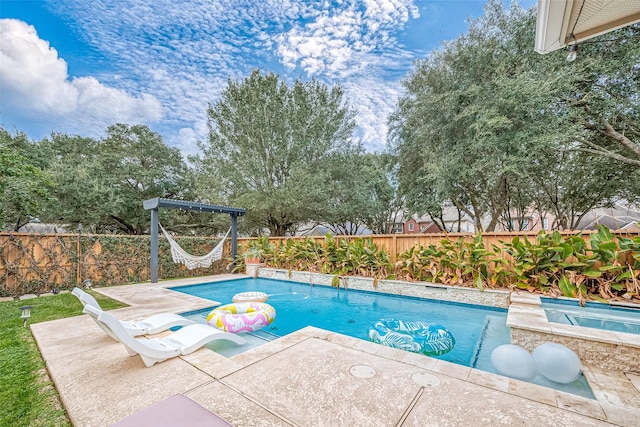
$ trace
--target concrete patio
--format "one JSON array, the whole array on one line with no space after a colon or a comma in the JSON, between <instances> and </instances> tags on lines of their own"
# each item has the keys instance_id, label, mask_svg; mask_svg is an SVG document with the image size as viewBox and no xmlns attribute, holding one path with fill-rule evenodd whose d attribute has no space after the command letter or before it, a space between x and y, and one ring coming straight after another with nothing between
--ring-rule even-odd
<instances>
[{"instance_id":1,"label":"concrete patio","mask_svg":"<svg viewBox=\"0 0 640 427\"><path fill-rule=\"evenodd\" d=\"M110 338L86 315L35 324L30 327L71 420L77 426L107 426L180 392L235 426L443 426L513 425L586 426L608 425L637 426L640 419L640 376L585 368L585 374L596 396L593 400L424 356L393 349L320 329L310 327L229 358L204 348L187 356L171 359L146 369L139 357L129 357L124 347ZM211 301L171 291L165 287L227 279L230 275L96 289L101 293L130 305L112 312L120 319L140 318L163 311L184 312L212 306Z\"/></svg>"}]
</instances>

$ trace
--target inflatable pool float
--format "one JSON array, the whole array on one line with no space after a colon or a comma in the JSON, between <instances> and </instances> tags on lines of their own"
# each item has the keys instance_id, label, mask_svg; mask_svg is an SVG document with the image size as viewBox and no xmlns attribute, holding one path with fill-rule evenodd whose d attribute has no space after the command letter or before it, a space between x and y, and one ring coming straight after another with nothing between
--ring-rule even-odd
<instances>
[{"instance_id":1,"label":"inflatable pool float","mask_svg":"<svg viewBox=\"0 0 640 427\"><path fill-rule=\"evenodd\" d=\"M220 306L211 311L207 317L207 323L211 326L224 331L233 333L244 332L249 332L259 330L272 323L276 316L276 311L271 305L260 302L244 302L242 303L233 303Z\"/></svg>"},{"instance_id":2,"label":"inflatable pool float","mask_svg":"<svg viewBox=\"0 0 640 427\"><path fill-rule=\"evenodd\" d=\"M234 303L247 302L263 302L267 301L268 297L267 293L254 291L250 291L248 292L242 292L237 294L233 296L232 300Z\"/></svg>"},{"instance_id":3,"label":"inflatable pool float","mask_svg":"<svg viewBox=\"0 0 640 427\"><path fill-rule=\"evenodd\" d=\"M371 324L369 331L369 339L373 342L387 346L430 356L438 356L443 355L451 351L455 344L455 338L447 329L440 325L419 321L407 322L399 320L379 320Z\"/></svg>"}]
</instances>

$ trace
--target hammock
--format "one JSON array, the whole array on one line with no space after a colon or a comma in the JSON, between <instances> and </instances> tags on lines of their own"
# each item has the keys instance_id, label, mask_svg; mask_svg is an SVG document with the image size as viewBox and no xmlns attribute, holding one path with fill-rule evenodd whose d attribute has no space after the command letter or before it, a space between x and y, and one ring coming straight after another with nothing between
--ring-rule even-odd
<instances>
[{"instance_id":1,"label":"hammock","mask_svg":"<svg viewBox=\"0 0 640 427\"><path fill-rule=\"evenodd\" d=\"M213 262L222 259L223 246L228 235L231 230L231 227L222 239L218 243L208 254L201 256L195 256L188 253L183 249L179 245L163 227L158 223L160 228L169 242L172 256L174 263L182 263L190 270L197 268L208 268Z\"/></svg>"}]
</instances>

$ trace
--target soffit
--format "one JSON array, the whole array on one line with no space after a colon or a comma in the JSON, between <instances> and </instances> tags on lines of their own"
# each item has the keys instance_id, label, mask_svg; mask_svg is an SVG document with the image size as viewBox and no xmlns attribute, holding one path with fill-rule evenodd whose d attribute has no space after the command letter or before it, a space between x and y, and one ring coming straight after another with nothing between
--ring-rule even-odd
<instances>
[{"instance_id":1,"label":"soffit","mask_svg":"<svg viewBox=\"0 0 640 427\"><path fill-rule=\"evenodd\" d=\"M562 48L575 41L579 42L614 30L640 21L640 0L538 0L535 49L538 53L548 53Z\"/></svg>"}]
</instances>

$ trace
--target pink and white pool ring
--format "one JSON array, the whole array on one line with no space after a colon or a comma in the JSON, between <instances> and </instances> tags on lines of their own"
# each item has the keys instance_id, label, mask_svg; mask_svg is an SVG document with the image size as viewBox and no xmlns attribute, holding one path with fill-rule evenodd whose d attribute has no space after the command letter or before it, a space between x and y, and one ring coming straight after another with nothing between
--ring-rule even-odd
<instances>
[{"instance_id":1,"label":"pink and white pool ring","mask_svg":"<svg viewBox=\"0 0 640 427\"><path fill-rule=\"evenodd\" d=\"M244 302L223 305L216 308L210 312L207 318L207 323L211 326L224 331L234 333L255 331L263 328L272 323L276 316L276 311L271 305L260 302Z\"/></svg>"}]
</instances>

